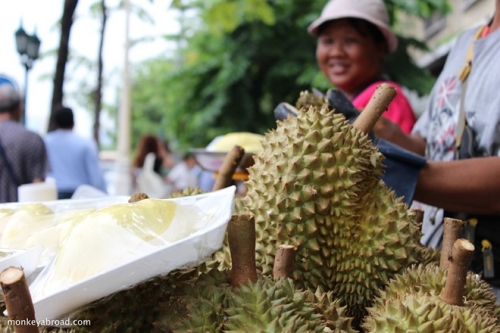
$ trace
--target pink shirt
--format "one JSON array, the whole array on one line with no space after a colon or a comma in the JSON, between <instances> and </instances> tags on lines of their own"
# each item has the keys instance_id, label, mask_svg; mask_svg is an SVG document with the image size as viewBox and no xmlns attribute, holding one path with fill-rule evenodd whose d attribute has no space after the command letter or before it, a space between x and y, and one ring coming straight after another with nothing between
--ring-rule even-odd
<instances>
[{"instance_id":1,"label":"pink shirt","mask_svg":"<svg viewBox=\"0 0 500 333\"><path fill-rule=\"evenodd\" d=\"M405 133L410 134L413 127L416 122L416 117L410 104L406 98L400 86L393 82L389 82L396 90L397 94L393 101L389 104L388 110L383 113L385 117L398 124ZM379 81L372 84L352 100L354 106L362 110L367 105L377 86L386 81Z\"/></svg>"}]
</instances>

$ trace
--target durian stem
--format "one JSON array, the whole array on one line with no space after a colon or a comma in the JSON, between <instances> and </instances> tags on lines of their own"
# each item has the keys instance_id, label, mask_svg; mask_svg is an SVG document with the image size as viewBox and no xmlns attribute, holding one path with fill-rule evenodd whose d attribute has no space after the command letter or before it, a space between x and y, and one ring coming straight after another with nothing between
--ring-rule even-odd
<instances>
[{"instance_id":1,"label":"durian stem","mask_svg":"<svg viewBox=\"0 0 500 333\"><path fill-rule=\"evenodd\" d=\"M138 202L142 200L148 199L149 198L147 194L140 192L133 194L129 200L128 201L129 203L133 203Z\"/></svg>"},{"instance_id":2,"label":"durian stem","mask_svg":"<svg viewBox=\"0 0 500 333\"><path fill-rule=\"evenodd\" d=\"M444 218L443 231L443 238L441 251L440 264L440 269L447 269L449 265L453 247L456 241L459 239L460 233L463 227L464 223L462 220L454 219L446 217Z\"/></svg>"},{"instance_id":3,"label":"durian stem","mask_svg":"<svg viewBox=\"0 0 500 333\"><path fill-rule=\"evenodd\" d=\"M294 246L288 245L279 245L275 258L273 269L273 275L274 279L286 278L290 277L293 271L294 262L295 258L295 250Z\"/></svg>"},{"instance_id":4,"label":"durian stem","mask_svg":"<svg viewBox=\"0 0 500 333\"><path fill-rule=\"evenodd\" d=\"M35 321L35 313L34 308L26 279L22 268L10 267L1 272L0 277L0 284L3 291L5 303L9 318L14 321L14 329L16 333L38 333L39 331Z\"/></svg>"},{"instance_id":5,"label":"durian stem","mask_svg":"<svg viewBox=\"0 0 500 333\"><path fill-rule=\"evenodd\" d=\"M245 151L241 146L235 145L232 150L228 152L220 168L215 182L212 189L214 191L222 189L227 187L231 185L232 179L233 176L245 153Z\"/></svg>"},{"instance_id":6,"label":"durian stem","mask_svg":"<svg viewBox=\"0 0 500 333\"><path fill-rule=\"evenodd\" d=\"M395 97L397 93L394 87L387 83L383 83L378 85L367 105L354 122L353 127L361 131L366 134L370 133L378 120L382 114L386 111L390 103Z\"/></svg>"},{"instance_id":7,"label":"durian stem","mask_svg":"<svg viewBox=\"0 0 500 333\"><path fill-rule=\"evenodd\" d=\"M253 216L249 214L242 214L240 215L233 215L228 226L228 238L232 261L231 278L231 283L233 287L237 287L243 284L250 282L256 283L257 279L255 251L256 238L255 227L255 220Z\"/></svg>"},{"instance_id":8,"label":"durian stem","mask_svg":"<svg viewBox=\"0 0 500 333\"><path fill-rule=\"evenodd\" d=\"M444 290L441 299L448 304L462 306L463 304L463 298L465 291L465 285L468 268L472 259L474 251L474 245L465 239L459 239L454 243L451 256Z\"/></svg>"}]
</instances>

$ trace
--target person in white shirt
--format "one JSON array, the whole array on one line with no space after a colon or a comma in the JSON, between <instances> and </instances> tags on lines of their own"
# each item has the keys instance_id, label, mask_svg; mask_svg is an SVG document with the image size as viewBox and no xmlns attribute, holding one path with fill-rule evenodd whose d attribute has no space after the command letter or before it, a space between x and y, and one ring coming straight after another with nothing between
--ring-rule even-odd
<instances>
[{"instance_id":1,"label":"person in white shirt","mask_svg":"<svg viewBox=\"0 0 500 333\"><path fill-rule=\"evenodd\" d=\"M201 169L198 165L196 160L191 153L188 153L184 156L182 161L174 166L167 176L167 181L173 185L174 191L181 191L187 188L194 188L198 187L198 177L201 171Z\"/></svg>"}]
</instances>

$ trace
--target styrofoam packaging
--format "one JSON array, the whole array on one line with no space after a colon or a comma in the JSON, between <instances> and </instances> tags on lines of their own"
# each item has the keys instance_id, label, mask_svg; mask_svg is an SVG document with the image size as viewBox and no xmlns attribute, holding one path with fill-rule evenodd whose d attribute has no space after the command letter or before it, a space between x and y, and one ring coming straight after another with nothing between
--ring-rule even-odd
<instances>
[{"instance_id":1,"label":"styrofoam packaging","mask_svg":"<svg viewBox=\"0 0 500 333\"><path fill-rule=\"evenodd\" d=\"M156 276L166 274L175 269L195 266L202 262L222 246L227 225L231 217L236 187L232 186L225 189L204 194L174 199L164 199L176 202L180 205L194 205L206 214L208 221L203 227L185 238L166 244L156 244L128 260L94 275L67 286L51 286L49 294L45 292L54 260L46 267L41 272L30 287L35 309L36 320L46 320L57 319L91 302L114 293L131 287L141 282Z\"/></svg>"},{"instance_id":2,"label":"styrofoam packaging","mask_svg":"<svg viewBox=\"0 0 500 333\"><path fill-rule=\"evenodd\" d=\"M0 272L10 267L15 267L22 268L26 277L30 277L34 273L37 268L39 258L42 251L42 247L34 247L36 248L17 250L13 250L1 249L2 251L7 252L12 252L12 254L0 260Z\"/></svg>"},{"instance_id":3,"label":"styrofoam packaging","mask_svg":"<svg viewBox=\"0 0 500 333\"><path fill-rule=\"evenodd\" d=\"M57 200L57 190L55 182L51 181L44 182L27 184L22 185L18 187L18 202L41 202Z\"/></svg>"}]
</instances>

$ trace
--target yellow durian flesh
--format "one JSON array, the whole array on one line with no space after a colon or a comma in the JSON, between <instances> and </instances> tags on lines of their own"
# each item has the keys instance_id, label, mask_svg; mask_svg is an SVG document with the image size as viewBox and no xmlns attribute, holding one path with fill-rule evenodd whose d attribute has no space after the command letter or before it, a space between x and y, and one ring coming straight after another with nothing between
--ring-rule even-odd
<instances>
[{"instance_id":1,"label":"yellow durian flesh","mask_svg":"<svg viewBox=\"0 0 500 333\"><path fill-rule=\"evenodd\" d=\"M30 235L35 234L41 231L49 228L54 225L54 215L52 210L43 204L39 203L35 203L31 204L25 204L17 209L11 214L5 217L8 220L3 231L0 243L0 247L17 249L26 248L26 240Z\"/></svg>"},{"instance_id":2,"label":"yellow durian flesh","mask_svg":"<svg viewBox=\"0 0 500 333\"><path fill-rule=\"evenodd\" d=\"M38 246L43 246L43 249L40 260L40 265L45 266L54 256L63 240L71 230L75 226L96 209L81 209L77 210L56 214L53 225L47 228L34 233L30 233L28 237L27 236L23 248L32 248Z\"/></svg>"},{"instance_id":3,"label":"yellow durian flesh","mask_svg":"<svg viewBox=\"0 0 500 333\"><path fill-rule=\"evenodd\" d=\"M181 205L171 201L152 199L146 199L135 203L115 205L95 211L89 215L72 229L62 243L43 283L44 287L36 290L35 298L46 296L74 283L95 275L146 254L154 251L160 247L185 237L201 228L209 221L208 217L197 207L193 205Z\"/></svg>"}]
</instances>

